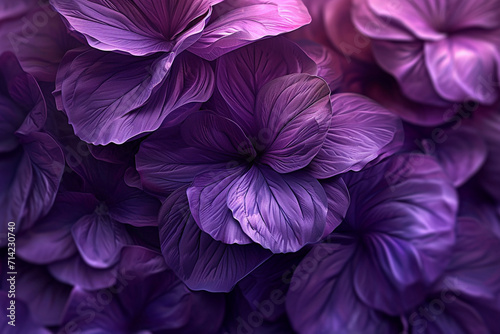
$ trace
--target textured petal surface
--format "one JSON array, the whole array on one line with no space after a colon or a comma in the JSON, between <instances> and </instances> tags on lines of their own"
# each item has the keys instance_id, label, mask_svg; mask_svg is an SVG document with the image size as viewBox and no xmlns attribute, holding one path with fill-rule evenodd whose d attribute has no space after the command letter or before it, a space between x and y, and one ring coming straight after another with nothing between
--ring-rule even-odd
<instances>
[{"instance_id":1,"label":"textured petal surface","mask_svg":"<svg viewBox=\"0 0 500 334\"><path fill-rule=\"evenodd\" d=\"M187 195L189 200L189 205L194 219L202 231L208 234L216 240L229 244L250 244L252 241L243 230L239 223L233 216L227 203L231 188L244 174L247 169L244 167L234 167L232 168L208 171L197 176L187 191Z\"/></svg>"},{"instance_id":2,"label":"textured petal surface","mask_svg":"<svg viewBox=\"0 0 500 334\"><path fill-rule=\"evenodd\" d=\"M228 0L214 7L214 12L218 13L217 17L208 24L201 37L194 45L189 48L190 51L209 60L213 60L226 53L251 43L264 37L273 36L292 31L306 24L310 23L311 19L306 8L302 2L298 0L282 0L278 1L274 0L270 1L264 0Z\"/></svg>"},{"instance_id":3,"label":"textured petal surface","mask_svg":"<svg viewBox=\"0 0 500 334\"><path fill-rule=\"evenodd\" d=\"M274 80L266 84L260 91L257 97L256 115L257 119L257 124L260 129L267 129L266 142L262 143L263 148L260 162L270 166L279 173L289 173L307 166L318 152L325 141L332 117L332 111L330 101L330 91L325 81L318 77L302 74L291 74Z\"/></svg>"},{"instance_id":4,"label":"textured petal surface","mask_svg":"<svg viewBox=\"0 0 500 334\"><path fill-rule=\"evenodd\" d=\"M272 254L258 245L229 245L215 240L200 229L192 217L184 188L180 188L171 195L164 204L160 216L160 238L162 251L168 266L177 274L190 289L197 290L201 289L213 292L229 292L237 282Z\"/></svg>"},{"instance_id":5,"label":"textured petal surface","mask_svg":"<svg viewBox=\"0 0 500 334\"><path fill-rule=\"evenodd\" d=\"M267 166L253 166L245 175L240 177L231 187L228 194L227 204L243 230L253 241L276 253L292 252L301 249L305 244L318 241L323 234L326 225L327 203L326 194L318 181L303 173L279 175Z\"/></svg>"},{"instance_id":6,"label":"textured petal surface","mask_svg":"<svg viewBox=\"0 0 500 334\"><path fill-rule=\"evenodd\" d=\"M402 142L402 128L401 121L396 116L373 101L359 95L344 93L331 96L333 115L328 133L324 144L310 165L309 169L314 176L321 179L331 177L350 170L358 171L371 161L394 153Z\"/></svg>"},{"instance_id":7,"label":"textured petal surface","mask_svg":"<svg viewBox=\"0 0 500 334\"><path fill-rule=\"evenodd\" d=\"M211 6L221 0L198 0L187 2L180 0L169 1L137 0L124 2L116 0L79 0L70 2L57 0L51 0L52 4L58 12L62 14L74 30L84 34L89 44L96 48L107 51L123 51L137 56L141 56L159 52L180 52L195 41L200 35L209 16Z\"/></svg>"},{"instance_id":8,"label":"textured petal surface","mask_svg":"<svg viewBox=\"0 0 500 334\"><path fill-rule=\"evenodd\" d=\"M255 127L256 98L261 88L270 81L282 76L295 73L307 73L313 75L317 74L317 66L296 44L282 37L277 37L260 41L234 51L219 58L217 62L217 87L222 96L229 106L230 118L236 121L247 133L258 136Z\"/></svg>"},{"instance_id":9,"label":"textured petal surface","mask_svg":"<svg viewBox=\"0 0 500 334\"><path fill-rule=\"evenodd\" d=\"M353 290L352 281L353 267L351 263L356 260L356 247L352 244L322 244L315 246L296 269L287 296L286 306L290 319L295 330L302 334L331 333L398 333L393 321L363 303Z\"/></svg>"},{"instance_id":10,"label":"textured petal surface","mask_svg":"<svg viewBox=\"0 0 500 334\"><path fill-rule=\"evenodd\" d=\"M61 88L61 96L62 106L75 130L75 134L87 142L97 145L105 145L112 142L119 144L145 132L149 132L158 129L169 113L182 106L194 102L202 102L208 99L213 90L213 72L206 62L190 54L184 54L176 59L171 69L170 66L173 58L168 55L153 56L145 58L139 58L91 50L76 57L58 76L58 81Z\"/></svg>"},{"instance_id":11,"label":"textured petal surface","mask_svg":"<svg viewBox=\"0 0 500 334\"><path fill-rule=\"evenodd\" d=\"M231 168L238 164L246 158L250 160L256 155L251 142L236 124L230 120L207 112L199 112L190 116L179 126L162 128L154 133L143 142L136 157L136 165L141 178L142 185L149 191L166 196L172 191L183 185L191 183L196 176L211 169Z\"/></svg>"},{"instance_id":12,"label":"textured petal surface","mask_svg":"<svg viewBox=\"0 0 500 334\"><path fill-rule=\"evenodd\" d=\"M72 228L72 233L80 253L87 264L96 268L108 268L117 262L122 248L130 242L128 234L125 230L124 226L111 219L110 217L97 214L83 216Z\"/></svg>"}]
</instances>

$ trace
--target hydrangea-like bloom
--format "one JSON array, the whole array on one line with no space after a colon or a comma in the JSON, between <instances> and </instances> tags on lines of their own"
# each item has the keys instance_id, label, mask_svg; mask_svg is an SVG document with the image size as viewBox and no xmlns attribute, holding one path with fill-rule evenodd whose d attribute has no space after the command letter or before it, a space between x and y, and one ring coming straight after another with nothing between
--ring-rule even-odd
<instances>
[{"instance_id":1,"label":"hydrangea-like bloom","mask_svg":"<svg viewBox=\"0 0 500 334\"><path fill-rule=\"evenodd\" d=\"M345 186L341 180L332 181L332 187L338 190L337 202L330 205L330 214L327 220L328 203L325 191L317 179L328 178L350 170L359 170L371 161L394 150L394 145L400 138L400 124L399 119L370 100L351 94L338 94L331 97L329 88L325 81L316 76L318 66L296 45L280 37L251 45L219 58L217 64L218 93L215 98L215 111L194 113L178 126L171 128L162 128L144 141L136 158L137 167L145 189L167 193L185 184L190 184L187 193L192 214L199 227L213 238L226 243L248 244L255 242L274 252L289 252L298 250L307 243L318 241L338 225L348 203Z\"/></svg>"},{"instance_id":2,"label":"hydrangea-like bloom","mask_svg":"<svg viewBox=\"0 0 500 334\"><path fill-rule=\"evenodd\" d=\"M372 49L378 63L398 80L404 93L413 100L442 106L447 101L460 102L471 100L487 104L493 103L498 97L498 89L496 85L500 78L500 3L495 0L465 1L459 0L413 0L392 2L380 0L353 0L353 20L357 28L372 39Z\"/></svg>"},{"instance_id":3,"label":"hydrangea-like bloom","mask_svg":"<svg viewBox=\"0 0 500 334\"><path fill-rule=\"evenodd\" d=\"M344 222L328 239L328 243L315 245L295 271L287 297L287 310L295 330L302 334L312 333L389 333L398 332L397 318L390 320L389 316L398 316L414 307L424 299L427 291L443 272L450 258L455 239L455 222L458 202L455 190L438 164L433 158L423 155L402 155L393 157L371 168L358 173L352 173L345 177L351 196L351 203Z\"/></svg>"},{"instance_id":4,"label":"hydrangea-like bloom","mask_svg":"<svg viewBox=\"0 0 500 334\"><path fill-rule=\"evenodd\" d=\"M64 168L64 159L62 151L56 142L49 134L42 132L47 116L46 104L36 80L22 70L15 56L11 53L4 53L0 58L0 218L0 234L7 236L8 222L16 222L17 232L27 229L38 219L50 210L57 192ZM6 245L6 238L1 238L0 245Z\"/></svg>"},{"instance_id":5,"label":"hydrangea-like bloom","mask_svg":"<svg viewBox=\"0 0 500 334\"><path fill-rule=\"evenodd\" d=\"M271 1L257 0L197 0L137 0L131 1L105 0L84 0L68 1L52 0L51 2L59 13L63 15L72 28L82 34L94 49L79 54L67 55L58 74L56 91L60 92L59 108L65 111L78 136L84 141L97 145L105 145L112 142L120 144L146 132L154 131L159 127L168 114L189 103L204 102L211 96L213 87L213 73L208 63L194 54L209 60L261 38L291 31L310 22L310 16L300 0Z\"/></svg>"}]
</instances>

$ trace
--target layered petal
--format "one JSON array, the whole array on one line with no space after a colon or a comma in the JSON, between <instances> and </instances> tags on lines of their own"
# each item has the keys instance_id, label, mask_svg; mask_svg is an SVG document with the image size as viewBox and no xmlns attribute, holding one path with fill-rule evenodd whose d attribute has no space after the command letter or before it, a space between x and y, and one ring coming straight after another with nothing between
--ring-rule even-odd
<instances>
[{"instance_id":1,"label":"layered petal","mask_svg":"<svg viewBox=\"0 0 500 334\"><path fill-rule=\"evenodd\" d=\"M344 244L323 244L314 246L295 271L287 295L286 307L290 319L295 330L301 334L328 333L394 333L398 332L397 322L364 304L362 300L358 297L352 285L353 263L356 259L356 248L351 239L350 243Z\"/></svg>"},{"instance_id":2,"label":"layered petal","mask_svg":"<svg viewBox=\"0 0 500 334\"><path fill-rule=\"evenodd\" d=\"M278 1L254 0L228 0L214 7L216 18L210 21L199 40L188 50L208 60L213 60L226 53L265 37L278 35L284 33L289 32L309 23L311 19L304 4L299 0L282 0Z\"/></svg>"},{"instance_id":3,"label":"layered petal","mask_svg":"<svg viewBox=\"0 0 500 334\"><path fill-rule=\"evenodd\" d=\"M245 175L241 176L232 184L227 196L227 205L245 233L255 242L276 253L297 251L306 244L318 241L322 236L326 228L327 200L325 192L317 180L303 173L287 174L280 175L267 166L260 165L252 167Z\"/></svg>"},{"instance_id":4,"label":"layered petal","mask_svg":"<svg viewBox=\"0 0 500 334\"><path fill-rule=\"evenodd\" d=\"M136 166L141 178L142 185L149 191L160 194L166 197L169 192L173 191L183 185L191 183L197 175L212 169L233 168L246 159L252 161L256 154L251 142L237 125L229 119L221 117L209 112L199 112L189 116L180 126L162 128L154 133L143 142L136 157Z\"/></svg>"},{"instance_id":5,"label":"layered petal","mask_svg":"<svg viewBox=\"0 0 500 334\"><path fill-rule=\"evenodd\" d=\"M272 254L258 245L229 245L215 240L200 229L192 217L184 188L180 188L171 195L163 205L160 215L160 238L162 251L167 264L191 290L207 290L213 292L229 292L237 282Z\"/></svg>"},{"instance_id":6,"label":"layered petal","mask_svg":"<svg viewBox=\"0 0 500 334\"><path fill-rule=\"evenodd\" d=\"M116 222L108 216L95 213L96 214L87 215L81 218L72 228L73 237L81 255L87 264L95 268L108 268L118 262L122 248L131 242L124 226Z\"/></svg>"},{"instance_id":7,"label":"layered petal","mask_svg":"<svg viewBox=\"0 0 500 334\"><path fill-rule=\"evenodd\" d=\"M261 88L270 81L282 76L295 73L307 73L313 75L317 74L317 66L296 44L282 37L278 37L255 42L250 45L220 57L217 62L217 88L228 106L229 116L248 133L253 135L262 136L255 127L256 99Z\"/></svg>"},{"instance_id":8,"label":"layered petal","mask_svg":"<svg viewBox=\"0 0 500 334\"><path fill-rule=\"evenodd\" d=\"M496 84L488 77L497 70L500 38L497 38L497 45L492 41L485 40L483 31L479 33L475 33L461 34L457 36L452 36L446 39L430 43L426 43L424 49L427 67L437 92L443 97L448 100L460 102L462 101L471 100L486 104L491 104L497 100L498 96Z\"/></svg>"},{"instance_id":9,"label":"layered petal","mask_svg":"<svg viewBox=\"0 0 500 334\"><path fill-rule=\"evenodd\" d=\"M105 145L111 143L121 144L139 135L156 130L171 112L189 103L206 101L210 97L213 87L213 73L207 62L187 53L176 59L174 65L170 68L173 58L169 55L160 55L143 58L139 58L90 50L79 55L73 60L74 55L69 55L67 61L72 63L63 66L58 76L58 86L61 93L60 106L66 113L75 130L75 134L85 141L97 145Z\"/></svg>"},{"instance_id":10,"label":"layered petal","mask_svg":"<svg viewBox=\"0 0 500 334\"><path fill-rule=\"evenodd\" d=\"M52 0L51 3L59 13L63 15L73 29L83 34L92 47L106 51L124 51L136 56L142 56L160 52L170 52L174 54L180 52L198 39L210 15L211 6L221 0L198 0L187 3L179 0L168 1L137 0L132 2L96 0L80 0L71 2L56 0Z\"/></svg>"},{"instance_id":11,"label":"layered petal","mask_svg":"<svg viewBox=\"0 0 500 334\"><path fill-rule=\"evenodd\" d=\"M359 95L347 93L343 93L331 96L333 115L325 142L311 163L309 169L314 176L321 179L332 177L350 170L359 171L371 161L391 155L398 150L402 143L402 125L398 117L373 101Z\"/></svg>"},{"instance_id":12,"label":"layered petal","mask_svg":"<svg viewBox=\"0 0 500 334\"><path fill-rule=\"evenodd\" d=\"M243 176L247 168L242 166L224 169L208 171L197 176L194 180L192 184L187 190L187 194L192 215L201 230L208 234L214 239L229 244L248 244L253 241L243 230L238 221L234 217L227 203L229 195L233 185Z\"/></svg>"},{"instance_id":13,"label":"layered petal","mask_svg":"<svg viewBox=\"0 0 500 334\"><path fill-rule=\"evenodd\" d=\"M266 84L260 91L257 97L256 114L258 128L267 130L260 147L256 148L263 153L259 161L270 166L279 173L289 173L307 166L319 151L325 140L332 118L332 111L330 101L330 91L325 81L320 78L304 74L291 74L274 80Z\"/></svg>"}]
</instances>

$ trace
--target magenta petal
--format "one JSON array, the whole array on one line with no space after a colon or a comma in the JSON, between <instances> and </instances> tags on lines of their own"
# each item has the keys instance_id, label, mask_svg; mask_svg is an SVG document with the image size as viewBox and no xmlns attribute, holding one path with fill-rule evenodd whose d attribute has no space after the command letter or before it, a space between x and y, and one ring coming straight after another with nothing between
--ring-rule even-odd
<instances>
[{"instance_id":1,"label":"magenta petal","mask_svg":"<svg viewBox=\"0 0 500 334\"><path fill-rule=\"evenodd\" d=\"M387 156L397 151L402 143L402 124L398 117L373 101L362 96L348 93L331 95L333 114L330 128L324 144L310 165L310 171L316 178L325 179L343 173L350 170L359 171L370 162L378 158Z\"/></svg>"},{"instance_id":2,"label":"magenta petal","mask_svg":"<svg viewBox=\"0 0 500 334\"><path fill-rule=\"evenodd\" d=\"M164 204L160 213L160 237L162 252L168 265L191 290L205 290L213 292L229 292L236 283L272 254L257 245L229 245L215 240L205 232L201 231L191 215L184 187L173 193Z\"/></svg>"},{"instance_id":3,"label":"magenta petal","mask_svg":"<svg viewBox=\"0 0 500 334\"><path fill-rule=\"evenodd\" d=\"M121 144L137 136L157 129L171 112L189 103L206 101L211 95L213 88L213 72L206 61L187 53L177 58L170 69L173 59L170 55L164 55L139 58L92 50L83 53L74 59L69 66L63 67L66 75L58 77L61 92L60 103L74 129L77 136L89 143L96 145L105 145L111 142ZM69 54L66 61L71 61L72 54Z\"/></svg>"},{"instance_id":4,"label":"magenta petal","mask_svg":"<svg viewBox=\"0 0 500 334\"><path fill-rule=\"evenodd\" d=\"M230 118L234 120L248 133L254 133L255 120L254 116L255 112L257 95L262 87L270 81L282 76L295 73L307 73L313 75L317 74L317 66L294 42L282 37L278 37L260 41L225 55L217 60L217 87L225 101L229 106L228 110ZM216 110L221 111L219 102Z\"/></svg>"},{"instance_id":5,"label":"magenta petal","mask_svg":"<svg viewBox=\"0 0 500 334\"><path fill-rule=\"evenodd\" d=\"M330 91L325 81L320 78L304 74L291 74L274 80L266 84L260 91L257 97L256 114L258 127L267 130L261 150L263 154L260 158L260 162L269 165L279 173L287 173L295 171L308 165L321 148L325 140L332 117L332 111L330 101Z\"/></svg>"},{"instance_id":6,"label":"magenta petal","mask_svg":"<svg viewBox=\"0 0 500 334\"><path fill-rule=\"evenodd\" d=\"M96 268L108 268L117 263L122 248L131 242L124 226L116 222L107 216L96 214L83 216L72 228L72 233L80 253L87 264Z\"/></svg>"},{"instance_id":7,"label":"magenta petal","mask_svg":"<svg viewBox=\"0 0 500 334\"><path fill-rule=\"evenodd\" d=\"M302 2L298 0L227 0L213 8L215 13L220 13L216 18L208 24L199 40L188 50L208 60L213 60L226 53L265 37L269 36L273 36L292 31L306 24L310 23L311 19L306 8Z\"/></svg>"},{"instance_id":8,"label":"magenta petal","mask_svg":"<svg viewBox=\"0 0 500 334\"><path fill-rule=\"evenodd\" d=\"M471 33L468 35L452 36L446 39L426 44L424 49L426 62L429 72L436 90L441 96L448 100L459 102L471 100L486 104L493 104L498 98L497 88L490 84L485 76L494 73L498 63L498 57L500 38L497 37L496 46L494 41L485 40L484 33Z\"/></svg>"},{"instance_id":9,"label":"magenta petal","mask_svg":"<svg viewBox=\"0 0 500 334\"><path fill-rule=\"evenodd\" d=\"M306 174L302 173L280 175L267 166L254 166L242 176L241 176L232 184L227 197L227 205L241 226L242 230L255 242L276 253L297 251L306 244L318 241L322 236L326 228L327 202L326 194L319 182Z\"/></svg>"},{"instance_id":10,"label":"magenta petal","mask_svg":"<svg viewBox=\"0 0 500 334\"><path fill-rule=\"evenodd\" d=\"M229 244L248 244L253 241L243 231L238 221L236 220L228 207L227 202L231 187L245 173L246 167L232 167L232 168L209 171L199 175L195 178L192 184L187 190L187 194L192 215L201 230L208 234L214 239Z\"/></svg>"},{"instance_id":11,"label":"magenta petal","mask_svg":"<svg viewBox=\"0 0 500 334\"><path fill-rule=\"evenodd\" d=\"M78 0L69 2L58 0L51 0L52 4L58 12L62 14L69 23L73 29L83 34L92 47L106 51L123 51L138 56L142 56L160 52L171 52L178 53L193 43L200 35L210 14L210 6L220 1L195 0L188 3L181 0L163 1L158 2L151 0L139 0L132 2L96 0ZM195 20L202 16L200 21Z\"/></svg>"}]
</instances>

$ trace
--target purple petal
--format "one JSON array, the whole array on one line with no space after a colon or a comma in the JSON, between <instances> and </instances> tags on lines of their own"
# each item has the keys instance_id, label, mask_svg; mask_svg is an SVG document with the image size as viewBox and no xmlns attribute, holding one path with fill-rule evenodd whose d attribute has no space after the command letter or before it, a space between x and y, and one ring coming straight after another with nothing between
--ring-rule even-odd
<instances>
[{"instance_id":1,"label":"purple petal","mask_svg":"<svg viewBox=\"0 0 500 334\"><path fill-rule=\"evenodd\" d=\"M263 86L257 97L256 114L258 128L266 129L268 133L263 137L262 148L263 154L260 158L260 162L269 165L279 173L288 173L302 168L308 165L321 148L325 140L332 117L332 113L330 101L330 91L323 79L305 74L292 74L274 80Z\"/></svg>"},{"instance_id":2,"label":"purple petal","mask_svg":"<svg viewBox=\"0 0 500 334\"><path fill-rule=\"evenodd\" d=\"M333 115L330 128L324 144L310 165L310 171L317 178L328 178L350 170L359 171L371 161L387 156L395 152L402 143L402 125L399 118L371 100L359 95L346 93L331 96Z\"/></svg>"},{"instance_id":3,"label":"purple petal","mask_svg":"<svg viewBox=\"0 0 500 334\"><path fill-rule=\"evenodd\" d=\"M17 241L17 252L19 256L32 263L41 264L46 264L67 258L77 253L77 249L74 242L71 232L72 226L82 217L93 212L98 203L94 196L90 194L65 192L60 194L56 198L54 206L49 213L32 227L20 235Z\"/></svg>"},{"instance_id":4,"label":"purple petal","mask_svg":"<svg viewBox=\"0 0 500 334\"><path fill-rule=\"evenodd\" d=\"M352 244L321 244L314 247L297 268L294 273L287 296L286 305L290 320L295 330L302 334L328 333L397 333L397 328L393 322L380 313L364 304L359 298L353 288L351 274L353 269L351 265L356 258L356 247Z\"/></svg>"},{"instance_id":5,"label":"purple petal","mask_svg":"<svg viewBox=\"0 0 500 334\"><path fill-rule=\"evenodd\" d=\"M213 60L226 53L253 42L267 36L273 36L292 31L306 24L310 23L311 19L304 4L300 1L296 0L282 0L278 1L274 0L270 1L264 0L228 0L214 7L214 12L220 14L208 24L199 40L188 50L208 60Z\"/></svg>"},{"instance_id":6,"label":"purple petal","mask_svg":"<svg viewBox=\"0 0 500 334\"><path fill-rule=\"evenodd\" d=\"M92 47L106 51L123 51L138 56L142 56L160 52L180 52L193 43L200 35L210 15L210 7L220 1L216 0L198 0L187 3L180 0L155 2L151 0L140 0L132 2L96 0L78 0L70 2L58 0L51 0L52 4L58 12L62 14L72 27L79 32L84 34L88 42Z\"/></svg>"},{"instance_id":7,"label":"purple petal","mask_svg":"<svg viewBox=\"0 0 500 334\"><path fill-rule=\"evenodd\" d=\"M109 214L110 218L124 224L129 224L137 227L150 226L157 226L158 222L158 213L160 208L160 204L159 200L138 189L129 187L123 183L118 187L114 196L110 203Z\"/></svg>"},{"instance_id":8,"label":"purple petal","mask_svg":"<svg viewBox=\"0 0 500 334\"><path fill-rule=\"evenodd\" d=\"M213 114L209 112L199 112L191 115L179 126L168 128L162 128L143 141L136 157L136 164L143 186L149 191L165 196L179 187L192 182L195 176L211 169L231 168L237 165L246 158L251 160L256 154L250 141L236 124L230 120Z\"/></svg>"},{"instance_id":9,"label":"purple petal","mask_svg":"<svg viewBox=\"0 0 500 334\"><path fill-rule=\"evenodd\" d=\"M328 202L328 213L326 219L326 225L325 230L323 234L324 237L331 233L342 222L346 215L350 202L350 196L346 185L342 178L332 178L327 181L322 183L324 189L327 196Z\"/></svg>"},{"instance_id":10,"label":"purple petal","mask_svg":"<svg viewBox=\"0 0 500 334\"><path fill-rule=\"evenodd\" d=\"M454 131L450 131L442 138L446 141L437 144L436 151L436 155L439 162L455 186L458 187L462 185L475 175L482 166L486 159L487 155L487 150L485 142L482 139L473 129L464 127ZM430 151L431 154L435 152Z\"/></svg>"},{"instance_id":11,"label":"purple petal","mask_svg":"<svg viewBox=\"0 0 500 334\"><path fill-rule=\"evenodd\" d=\"M457 36L430 43L426 43L424 49L427 67L437 92L447 100L460 102L471 99L486 104L491 104L497 100L498 94L493 86L485 86L485 76L490 75L495 72L498 61L498 44L500 40L498 37L495 45L495 41L489 41L483 37L485 33L481 32Z\"/></svg>"},{"instance_id":12,"label":"purple petal","mask_svg":"<svg viewBox=\"0 0 500 334\"><path fill-rule=\"evenodd\" d=\"M52 275L58 280L67 284L82 288L88 290L94 290L107 288L115 284L117 280L117 271L116 267L113 267L105 269L97 269L87 265L79 254L72 257L49 265L48 268Z\"/></svg>"},{"instance_id":13,"label":"purple petal","mask_svg":"<svg viewBox=\"0 0 500 334\"><path fill-rule=\"evenodd\" d=\"M244 175L246 167L234 167L232 168L209 171L199 175L195 178L192 184L187 190L187 194L192 215L201 230L208 234L214 239L229 244L248 244L253 241L243 231L239 223L233 216L227 203L229 194L232 186L238 179Z\"/></svg>"},{"instance_id":14,"label":"purple petal","mask_svg":"<svg viewBox=\"0 0 500 334\"><path fill-rule=\"evenodd\" d=\"M121 144L141 134L155 130L160 127L168 114L182 106L194 102L202 102L208 99L213 90L213 73L208 63L188 53L178 57L170 70L170 65L173 60L169 55L163 55L144 58L139 58L91 50L83 53L74 59L69 66L63 67L67 73L58 76L62 106L75 130L75 134L87 142L97 145L105 145L111 142ZM68 61L74 56L70 55Z\"/></svg>"},{"instance_id":15,"label":"purple petal","mask_svg":"<svg viewBox=\"0 0 500 334\"><path fill-rule=\"evenodd\" d=\"M317 74L317 68L315 63L294 43L282 37L278 37L260 41L225 55L217 60L217 87L224 99L230 107L228 117L234 120L248 133L252 133L255 125L254 116L255 112L257 95L262 87L270 81L282 76L295 73L307 73L313 75Z\"/></svg>"},{"instance_id":16,"label":"purple petal","mask_svg":"<svg viewBox=\"0 0 500 334\"><path fill-rule=\"evenodd\" d=\"M27 303L33 318L37 323L47 326L56 326L61 324L63 311L72 288L69 285L63 284L54 279L46 269L42 267L30 267L23 269L23 275L20 275L16 283L17 287L17 297Z\"/></svg>"},{"instance_id":17,"label":"purple petal","mask_svg":"<svg viewBox=\"0 0 500 334\"><path fill-rule=\"evenodd\" d=\"M455 218L458 204L456 192L443 171L435 160L429 156L416 154L408 154L396 156L361 173L353 173L344 178L351 194L351 204L345 220L354 228L365 234L363 252L360 258L360 265L356 267L354 282L358 296L367 304L394 316L414 307L425 297L425 290L443 273L444 265L449 261L454 241Z\"/></svg>"},{"instance_id":18,"label":"purple petal","mask_svg":"<svg viewBox=\"0 0 500 334\"><path fill-rule=\"evenodd\" d=\"M434 84L428 69L425 56L425 52L426 44L420 42L396 43L384 41L372 41L372 48L374 55L379 65L397 79L400 85L402 92L410 99L416 102L438 106L446 106L447 102L444 101L442 96L437 93L434 88Z\"/></svg>"},{"instance_id":19,"label":"purple petal","mask_svg":"<svg viewBox=\"0 0 500 334\"><path fill-rule=\"evenodd\" d=\"M326 228L327 200L325 192L317 180L303 173L279 175L267 166L253 166L250 170L236 180L229 191L227 201L227 205L241 226L242 230L254 241L276 253L297 251L306 244L318 241L323 234Z\"/></svg>"},{"instance_id":20,"label":"purple petal","mask_svg":"<svg viewBox=\"0 0 500 334\"><path fill-rule=\"evenodd\" d=\"M160 215L160 238L163 254L168 265L191 290L205 290L213 292L229 292L236 283L272 254L257 245L229 245L215 240L200 229L194 220L189 209L189 204L185 193L186 189L183 187L174 192L163 205Z\"/></svg>"},{"instance_id":21,"label":"purple petal","mask_svg":"<svg viewBox=\"0 0 500 334\"><path fill-rule=\"evenodd\" d=\"M108 268L117 263L120 256L121 249L126 245L130 243L130 238L123 225L119 224L108 216L97 214L83 216L72 228L73 237L81 255L87 264L95 268Z\"/></svg>"}]
</instances>

